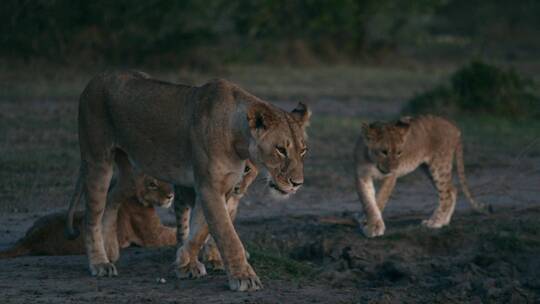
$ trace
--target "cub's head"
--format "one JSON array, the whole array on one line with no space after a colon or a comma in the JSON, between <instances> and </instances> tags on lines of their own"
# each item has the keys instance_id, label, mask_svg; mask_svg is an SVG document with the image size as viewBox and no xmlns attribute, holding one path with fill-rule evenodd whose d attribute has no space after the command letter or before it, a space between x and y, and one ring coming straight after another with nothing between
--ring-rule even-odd
<instances>
[{"instance_id":1,"label":"cub's head","mask_svg":"<svg viewBox=\"0 0 540 304\"><path fill-rule=\"evenodd\" d=\"M254 164L249 160L247 160L246 163L241 181L236 184L233 190L233 195L235 195L239 197L243 196L246 192L248 188L257 176L258 172L258 171Z\"/></svg>"},{"instance_id":2,"label":"cub's head","mask_svg":"<svg viewBox=\"0 0 540 304\"><path fill-rule=\"evenodd\" d=\"M291 112L287 112L268 104L261 103L257 103L252 105L248 108L247 115L248 123L253 140L250 141L249 151L251 159L261 164L268 171L269 177L269 186L272 192L279 197L285 197L296 192L304 182L304 177L303 168L304 158L307 152L306 135L305 130L309 123L310 113L307 107L303 103L299 103L297 107Z\"/></svg>"},{"instance_id":3,"label":"cub's head","mask_svg":"<svg viewBox=\"0 0 540 304\"><path fill-rule=\"evenodd\" d=\"M163 207L167 208L171 206L174 198L174 189L172 185L168 183L160 181L152 177L145 174L139 174L136 178L135 182L136 188L136 193L138 201L143 205L147 207L152 206Z\"/></svg>"},{"instance_id":4,"label":"cub's head","mask_svg":"<svg viewBox=\"0 0 540 304\"><path fill-rule=\"evenodd\" d=\"M399 166L402 154L403 147L408 137L410 125L410 118L403 118L396 122L375 122L370 124L364 123L362 125L362 136L368 148L368 156L371 161L376 164L377 169L383 174L389 174L394 172Z\"/></svg>"}]
</instances>

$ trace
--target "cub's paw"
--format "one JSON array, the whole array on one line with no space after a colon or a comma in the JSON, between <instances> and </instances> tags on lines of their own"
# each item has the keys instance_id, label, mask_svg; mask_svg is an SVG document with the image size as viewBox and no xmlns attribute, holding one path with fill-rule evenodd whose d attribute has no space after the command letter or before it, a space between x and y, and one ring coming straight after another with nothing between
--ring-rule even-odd
<instances>
[{"instance_id":1,"label":"cub's paw","mask_svg":"<svg viewBox=\"0 0 540 304\"><path fill-rule=\"evenodd\" d=\"M175 262L175 272L177 277L181 279L190 279L204 277L207 273L204 264L200 263L196 257L192 257L180 247L177 254L177 259Z\"/></svg>"},{"instance_id":2,"label":"cub's paw","mask_svg":"<svg viewBox=\"0 0 540 304\"><path fill-rule=\"evenodd\" d=\"M424 220L421 222L422 226L433 229L438 229L448 224L441 220L437 219L429 218L431 219Z\"/></svg>"},{"instance_id":3,"label":"cub's paw","mask_svg":"<svg viewBox=\"0 0 540 304\"><path fill-rule=\"evenodd\" d=\"M118 261L118 260L120 256L120 252L118 242L112 242L110 243L106 243L105 245L105 249L107 256L108 260L114 263L114 262Z\"/></svg>"},{"instance_id":4,"label":"cub's paw","mask_svg":"<svg viewBox=\"0 0 540 304\"><path fill-rule=\"evenodd\" d=\"M371 238L380 236L384 235L385 229L385 225L382 219L378 219L374 221L366 221L363 223L362 228L363 233L366 237Z\"/></svg>"},{"instance_id":5,"label":"cub's paw","mask_svg":"<svg viewBox=\"0 0 540 304\"><path fill-rule=\"evenodd\" d=\"M90 264L89 267L90 272L92 276L96 276L98 277L109 276L107 277L117 276L118 274L117 270L114 264L112 263L100 263L96 264Z\"/></svg>"},{"instance_id":6,"label":"cub's paw","mask_svg":"<svg viewBox=\"0 0 540 304\"><path fill-rule=\"evenodd\" d=\"M202 253L202 258L205 264L210 268L214 270L224 270L224 264L221 258L221 256L217 247L214 240L210 239L204 246Z\"/></svg>"},{"instance_id":7,"label":"cub's paw","mask_svg":"<svg viewBox=\"0 0 540 304\"><path fill-rule=\"evenodd\" d=\"M236 291L253 291L262 289L263 287L262 283L249 264L246 264L244 271L238 272L238 271L232 274L229 274L229 286L231 290Z\"/></svg>"}]
</instances>

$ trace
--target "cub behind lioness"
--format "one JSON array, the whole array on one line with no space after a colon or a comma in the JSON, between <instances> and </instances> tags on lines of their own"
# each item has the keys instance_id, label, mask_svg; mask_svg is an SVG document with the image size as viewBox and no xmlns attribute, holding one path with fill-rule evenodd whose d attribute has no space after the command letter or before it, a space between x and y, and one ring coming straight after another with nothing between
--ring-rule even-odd
<instances>
[{"instance_id":1,"label":"cub behind lioness","mask_svg":"<svg viewBox=\"0 0 540 304\"><path fill-rule=\"evenodd\" d=\"M116 243L119 248L108 248L108 251L118 253L118 249L127 247L133 244L144 247L171 246L176 244L176 228L163 226L154 206L168 207L173 199L173 186L142 174L134 177L133 188L116 195L114 199L118 200L119 207L114 227L107 231L113 235L107 237L118 239ZM58 212L41 217L36 221L23 238L18 241L14 246L0 253L0 258L14 257L24 255L72 255L85 253L84 238L84 233L73 240L67 239L64 234L66 219L65 212ZM73 218L75 228L83 227L84 212L75 212Z\"/></svg>"},{"instance_id":2,"label":"cub behind lioness","mask_svg":"<svg viewBox=\"0 0 540 304\"><path fill-rule=\"evenodd\" d=\"M381 215L395 185L396 179L413 171L421 165L425 165L432 181L439 194L439 205L430 218L421 222L426 226L432 228L439 228L449 224L455 207L457 191L452 182L452 167L455 156L457 167L458 177L464 193L475 210L485 212L487 208L482 204L474 200L467 186L464 169L461 133L455 125L440 117L428 115L414 118L406 117L394 122L377 122L362 125L362 133L355 148L356 182L357 190L362 203L365 217L361 223L364 234L369 237L382 236L386 228ZM373 180L382 180L380 188L376 195Z\"/></svg>"}]
</instances>

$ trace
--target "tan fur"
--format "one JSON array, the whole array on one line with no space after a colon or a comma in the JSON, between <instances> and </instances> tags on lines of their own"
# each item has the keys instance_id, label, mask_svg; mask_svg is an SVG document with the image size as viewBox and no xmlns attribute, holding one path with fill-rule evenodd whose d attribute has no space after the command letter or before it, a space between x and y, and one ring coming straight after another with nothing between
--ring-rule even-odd
<instances>
[{"instance_id":1,"label":"tan fur","mask_svg":"<svg viewBox=\"0 0 540 304\"><path fill-rule=\"evenodd\" d=\"M248 188L258 175L258 169L249 161L247 161L243 177L240 183L237 184L229 195L227 202L227 209L232 222L235 220L239 203L241 199L246 193ZM207 265L209 265L215 270L219 269L220 270L224 269L224 265L219 252L217 245L211 236L204 245L203 254L203 259Z\"/></svg>"},{"instance_id":2,"label":"tan fur","mask_svg":"<svg viewBox=\"0 0 540 304\"><path fill-rule=\"evenodd\" d=\"M141 171L175 185L179 196L175 204L179 228L181 228L182 212L190 205L194 205L189 235L177 252L177 273L179 277L197 277L205 274L204 266L198 262L198 254L210 230L217 244L227 272L230 289L235 290L255 290L263 287L246 258L243 246L234 228L226 207L226 196L241 179L246 160L250 159L259 164L269 172L271 177L270 186L282 195L295 193L303 182L303 156L306 150L304 131L309 119L309 110L301 103L290 114L252 95L227 81L217 80L200 87L172 84L151 79L132 72L98 74L87 86L81 95L79 110L79 139L81 151L81 177L76 187L86 194L86 245L91 275L114 275L116 270L106 253L101 222L106 205L106 196L113 170L116 154L121 153ZM73 197L76 202L80 196L76 193ZM120 176L123 169L119 166Z\"/></svg>"},{"instance_id":3,"label":"tan fur","mask_svg":"<svg viewBox=\"0 0 540 304\"><path fill-rule=\"evenodd\" d=\"M119 248L125 248L133 244L143 247L176 246L176 228L162 226L154 206L166 204L170 197L165 196L158 200L152 200L140 201L135 192L125 194L125 199L120 205L118 212L117 229L114 235L119 241ZM16 257L22 255L72 255L85 253L84 240L84 233L73 240L66 239L64 235L65 219L65 212L58 212L41 217L13 247L0 253L0 258ZM74 225L80 229L83 225L84 212L77 212L74 216ZM157 198L160 194L154 189L147 189L137 191L144 196ZM172 193L172 188L168 184L158 183L158 187L165 193Z\"/></svg>"},{"instance_id":4,"label":"tan fur","mask_svg":"<svg viewBox=\"0 0 540 304\"><path fill-rule=\"evenodd\" d=\"M398 178L411 172L421 165L425 165L431 179L439 194L439 206L434 212L430 219L423 221L424 225L431 228L439 228L449 224L455 207L457 191L452 182L452 167L455 156L458 169L458 175L464 192L474 209L481 212L485 212L486 208L483 204L476 202L472 197L466 183L464 170L461 137L461 133L455 125L440 117L428 115L415 118L405 117L396 122L378 122L362 125L362 133L355 149L356 183L358 194L363 205L365 219L361 223L364 234L369 237L383 236L385 229L382 213ZM379 190L376 196L373 180L382 180Z\"/></svg>"}]
</instances>

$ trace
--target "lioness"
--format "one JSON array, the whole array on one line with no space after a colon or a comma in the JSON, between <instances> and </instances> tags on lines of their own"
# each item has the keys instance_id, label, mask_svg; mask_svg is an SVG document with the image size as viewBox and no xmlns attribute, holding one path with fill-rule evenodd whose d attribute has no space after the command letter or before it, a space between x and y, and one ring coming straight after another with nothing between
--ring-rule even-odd
<instances>
[{"instance_id":1,"label":"lioness","mask_svg":"<svg viewBox=\"0 0 540 304\"><path fill-rule=\"evenodd\" d=\"M176 244L176 229L162 225L154 207L161 206L166 207L171 204L173 197L173 189L170 184L158 181L145 175L141 174L135 178L138 185L136 190L123 192L121 196L114 197L120 200L118 214L117 229L109 230L118 241L116 244L121 248L125 248L133 244L144 247L172 246ZM65 212L58 212L43 217L37 220L22 239L16 242L14 246L0 253L0 258L14 257L22 255L68 255L81 254L85 253L84 240L84 234L72 240L66 239L64 235L65 219ZM78 212L73 215L75 227L83 227L83 212Z\"/></svg>"},{"instance_id":2,"label":"lioness","mask_svg":"<svg viewBox=\"0 0 540 304\"><path fill-rule=\"evenodd\" d=\"M73 200L78 201L82 193L86 192L86 245L91 275L114 275L117 270L106 254L101 224L108 189L113 170L115 154L125 154L133 165L145 173L176 185L182 203L175 203L175 210L180 213L185 205L194 205L189 236L184 244L178 248L176 262L179 276L201 276L205 269L196 257L207 236L206 221L222 255L231 290L256 290L263 286L247 261L243 247L226 209L226 197L242 177L246 160L251 159L267 170L271 177L269 186L283 197L296 192L303 183L303 158L307 150L304 134L310 115L306 106L301 103L290 114L254 96L226 80L216 80L199 87L174 84L151 79L137 72L102 73L92 79L81 95L79 107L79 138L81 154L80 178L77 183Z\"/></svg>"},{"instance_id":3,"label":"lioness","mask_svg":"<svg viewBox=\"0 0 540 304\"><path fill-rule=\"evenodd\" d=\"M449 224L455 206L457 191L452 182L452 168L454 155L456 160L458 176L464 193L475 210L485 212L486 206L474 200L467 186L464 169L461 133L457 127L448 121L440 117L428 115L414 118L406 117L394 122L376 122L362 125L362 132L355 149L354 156L356 171L356 183L358 194L363 205L365 219L361 223L364 234L368 237L374 237L384 235L385 225L381 215L395 185L397 178L411 172L421 165L425 165L433 182L439 194L439 206L434 212L430 219L424 220L422 224L431 228L439 228ZM373 179L382 179L382 183L376 197Z\"/></svg>"}]
</instances>

